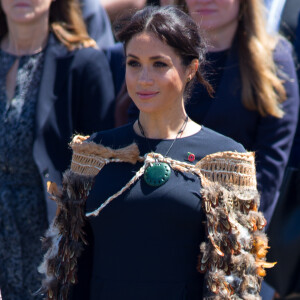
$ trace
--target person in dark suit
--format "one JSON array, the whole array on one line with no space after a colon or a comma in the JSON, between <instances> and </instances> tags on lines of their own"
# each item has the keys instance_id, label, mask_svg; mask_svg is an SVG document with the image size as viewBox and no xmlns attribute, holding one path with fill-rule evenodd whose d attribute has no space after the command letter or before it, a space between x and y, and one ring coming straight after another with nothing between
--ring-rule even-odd
<instances>
[{"instance_id":1,"label":"person in dark suit","mask_svg":"<svg viewBox=\"0 0 300 300\"><path fill-rule=\"evenodd\" d=\"M275 208L284 172L288 159L297 123L299 102L298 86L291 46L285 39L268 35L263 23L262 4L260 0L250 2L243 7L230 7L227 1L218 7L214 6L214 1L209 1L205 5L199 2L197 7L187 0L186 2L190 13L199 23L202 18L201 27L206 30L210 46L208 55L211 65L207 67L207 73L211 73L211 80L215 88L214 100L208 97L199 85L197 86L187 104L187 110L191 118L242 143L249 150L256 151L257 163L257 174L261 196L261 208L269 223ZM225 17L218 19L217 14L222 8ZM204 16L205 10L217 11ZM231 19L234 21L230 31L228 29ZM239 19L234 19L234 8ZM243 33L252 31L252 36ZM257 42L251 37L255 36ZM197 8L198 14L194 13Z\"/></svg>"},{"instance_id":2,"label":"person in dark suit","mask_svg":"<svg viewBox=\"0 0 300 300\"><path fill-rule=\"evenodd\" d=\"M125 78L125 56L123 44L118 42L104 51L108 59L112 74L113 78L115 95L116 95L115 102L114 118L115 122L114 126L117 127L127 123L128 119L127 112L129 106L131 102L131 100L128 95L126 86L124 78Z\"/></svg>"},{"instance_id":3,"label":"person in dark suit","mask_svg":"<svg viewBox=\"0 0 300 300\"><path fill-rule=\"evenodd\" d=\"M298 124L294 140L290 157L290 164L291 166L300 168L300 124L298 119ZM295 50L297 58L298 65L297 72L298 76L298 80L300 80L300 30L300 13L299 11L298 20L298 24L296 30L296 37L294 41ZM299 116L300 114L300 109L299 111Z\"/></svg>"},{"instance_id":4,"label":"person in dark suit","mask_svg":"<svg viewBox=\"0 0 300 300\"><path fill-rule=\"evenodd\" d=\"M282 16L280 29L283 34L290 40L294 47L295 53L295 57L297 69L298 83L300 79L300 5L299 1L293 1L286 1ZM289 163L290 166L298 168L300 167L300 125L298 120L297 132L296 132L291 152ZM299 112L300 115L300 109Z\"/></svg>"},{"instance_id":5,"label":"person in dark suit","mask_svg":"<svg viewBox=\"0 0 300 300\"><path fill-rule=\"evenodd\" d=\"M289 1L284 1L283 0L284 4L280 18L279 28L279 32L283 35L295 46L296 40L300 38L297 34L297 30L298 18L300 11L300 4L298 0L287 0Z\"/></svg>"},{"instance_id":6,"label":"person in dark suit","mask_svg":"<svg viewBox=\"0 0 300 300\"><path fill-rule=\"evenodd\" d=\"M300 64L299 66L300 58L300 2L297 0L265 0L265 4L268 11L268 31L275 32L273 31L278 31L289 40L294 47L294 57L298 78L298 84L300 77ZM296 167L300 167L300 135L299 122L298 127L295 135L293 144L289 160L289 166Z\"/></svg>"},{"instance_id":7,"label":"person in dark suit","mask_svg":"<svg viewBox=\"0 0 300 300\"><path fill-rule=\"evenodd\" d=\"M42 257L40 239L55 213L55 204L48 198L46 190L46 180L61 180L61 173L67 168L71 153L68 146L71 136L76 132L88 133L112 127L113 118L111 114L114 89L108 62L103 52L92 48L97 45L87 34L76 0L58 1L27 1L27 2L3 0L0 6L0 128L1 134L0 151L0 284L3 300L34 299L32 293L40 287L40 278L36 270Z\"/></svg>"}]
</instances>

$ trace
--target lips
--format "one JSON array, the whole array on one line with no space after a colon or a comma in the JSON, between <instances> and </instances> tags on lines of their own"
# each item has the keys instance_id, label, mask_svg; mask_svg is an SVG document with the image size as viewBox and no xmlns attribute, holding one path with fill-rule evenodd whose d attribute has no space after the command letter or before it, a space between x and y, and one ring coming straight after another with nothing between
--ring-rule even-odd
<instances>
[{"instance_id":1,"label":"lips","mask_svg":"<svg viewBox=\"0 0 300 300\"><path fill-rule=\"evenodd\" d=\"M15 4L15 7L22 7L20 8L25 7L29 7L30 5L29 4L24 2L20 2L20 3Z\"/></svg>"},{"instance_id":2,"label":"lips","mask_svg":"<svg viewBox=\"0 0 300 300\"><path fill-rule=\"evenodd\" d=\"M212 9L199 9L194 12L194 13L202 15L208 15L212 14L216 12L216 10Z\"/></svg>"},{"instance_id":3,"label":"lips","mask_svg":"<svg viewBox=\"0 0 300 300\"><path fill-rule=\"evenodd\" d=\"M140 91L142 92L138 92L136 93L140 99L149 99L156 96L158 93L159 95L159 92L147 91Z\"/></svg>"}]
</instances>

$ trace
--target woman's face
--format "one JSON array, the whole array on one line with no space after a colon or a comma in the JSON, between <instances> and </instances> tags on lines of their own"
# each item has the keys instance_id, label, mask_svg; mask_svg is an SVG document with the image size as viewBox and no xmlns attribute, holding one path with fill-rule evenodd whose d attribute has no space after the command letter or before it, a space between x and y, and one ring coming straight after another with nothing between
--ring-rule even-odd
<instances>
[{"instance_id":1,"label":"woman's face","mask_svg":"<svg viewBox=\"0 0 300 300\"><path fill-rule=\"evenodd\" d=\"M186 0L187 7L190 15L196 23L197 23L205 30L211 30L215 31L219 29L223 29L226 27L234 25L237 22L239 13L240 0ZM249 1L247 0L241 0L244 1Z\"/></svg>"},{"instance_id":2,"label":"woman's face","mask_svg":"<svg viewBox=\"0 0 300 300\"><path fill-rule=\"evenodd\" d=\"M50 6L53 0L1 0L1 5L4 12L9 23L17 23L26 24L35 23L41 19L47 18L49 14Z\"/></svg>"},{"instance_id":3,"label":"woman's face","mask_svg":"<svg viewBox=\"0 0 300 300\"><path fill-rule=\"evenodd\" d=\"M141 112L148 113L154 113L169 112L175 110L183 104L183 94L188 77L191 72L191 67L186 67L182 65L180 57L176 54L172 48L150 33L144 32L133 37L127 45L126 52L126 82L129 95Z\"/></svg>"}]
</instances>

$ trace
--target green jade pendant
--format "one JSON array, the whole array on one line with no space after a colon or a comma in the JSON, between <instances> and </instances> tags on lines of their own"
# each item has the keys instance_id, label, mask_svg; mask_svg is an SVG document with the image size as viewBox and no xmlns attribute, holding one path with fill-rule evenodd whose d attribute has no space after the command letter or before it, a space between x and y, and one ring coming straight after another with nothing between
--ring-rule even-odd
<instances>
[{"instance_id":1,"label":"green jade pendant","mask_svg":"<svg viewBox=\"0 0 300 300\"><path fill-rule=\"evenodd\" d=\"M155 162L155 163L146 168L144 175L144 179L147 184L151 186L156 187L160 186L167 182L170 178L171 170L170 166L166 163Z\"/></svg>"}]
</instances>

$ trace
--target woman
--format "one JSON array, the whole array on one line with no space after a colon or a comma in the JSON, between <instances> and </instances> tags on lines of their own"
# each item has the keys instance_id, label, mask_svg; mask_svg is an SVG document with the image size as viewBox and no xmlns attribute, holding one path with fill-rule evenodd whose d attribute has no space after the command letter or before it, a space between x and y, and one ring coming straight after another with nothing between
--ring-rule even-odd
<instances>
[{"instance_id":1,"label":"woman","mask_svg":"<svg viewBox=\"0 0 300 300\"><path fill-rule=\"evenodd\" d=\"M49 187L52 197L58 204L57 216L47 233L45 241L48 250L40 270L46 276L43 286L48 299L68 299L69 289L75 282L72 299L132 299L167 300L180 299L203 299L203 287L208 286L207 296L217 299L235 296L245 299L257 297L264 266L268 266L262 258L265 254L266 238L261 231L265 223L263 216L257 210L258 201L253 154L247 153L240 144L190 120L184 108L184 96L196 77L211 93L211 88L200 73L204 58L204 45L195 23L184 12L172 7L157 8L147 7L132 16L128 21L119 25L118 37L124 44L126 56L126 83L129 94L140 110L139 119L135 122L119 128L94 134L89 140L81 136L75 137L71 145L73 152L71 167L64 175L63 189L59 190L53 182ZM199 254L198 271L206 273L206 285L203 277L196 269ZM206 218L208 238L206 240L203 223Z\"/></svg>"},{"instance_id":2,"label":"woman","mask_svg":"<svg viewBox=\"0 0 300 300\"><path fill-rule=\"evenodd\" d=\"M285 167L287 163L297 123L299 102L297 78L290 44L281 38L268 35L264 23L262 0L247 1L231 0L221 1L215 0L203 2L202 1L186 0L188 10L194 21L198 22L207 33L209 57L211 64L209 68L214 75L215 98L211 100L199 85L195 90L186 108L192 119L234 139L243 144L247 150L256 151L257 171L257 177L261 194L261 209L269 222L276 205Z\"/></svg>"},{"instance_id":3,"label":"woman","mask_svg":"<svg viewBox=\"0 0 300 300\"><path fill-rule=\"evenodd\" d=\"M213 85L215 92L213 100L201 85L196 86L190 98L186 104L186 109L191 119L238 141L248 150L256 152L257 170L257 176L261 198L261 210L269 223L276 205L285 167L287 163L297 123L299 102L297 78L290 44L277 36L270 36L266 31L266 27L264 23L263 5L261 0L248 1L230 0L210 0L206 1L196 0L185 0L187 9L194 21L198 23L205 32L208 45L207 59L209 63L205 69L209 80ZM133 117L137 118L138 112L135 112Z\"/></svg>"},{"instance_id":4,"label":"woman","mask_svg":"<svg viewBox=\"0 0 300 300\"><path fill-rule=\"evenodd\" d=\"M92 48L96 44L87 34L75 0L64 1L38 0L20 1L0 0L0 62L1 66L0 77L0 126L1 130L0 153L0 276L0 285L3 299L33 299L32 293L38 289L41 280L36 269L42 259L40 237L48 226L47 211L50 221L55 214L55 206L46 194L46 180L60 180L62 172L67 168L71 153L67 146L73 132L88 132L108 128L111 123L109 112L113 96L113 86L108 64L103 53Z\"/></svg>"}]
</instances>

